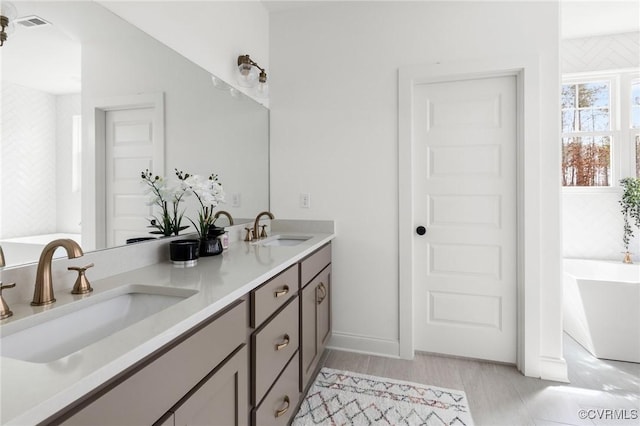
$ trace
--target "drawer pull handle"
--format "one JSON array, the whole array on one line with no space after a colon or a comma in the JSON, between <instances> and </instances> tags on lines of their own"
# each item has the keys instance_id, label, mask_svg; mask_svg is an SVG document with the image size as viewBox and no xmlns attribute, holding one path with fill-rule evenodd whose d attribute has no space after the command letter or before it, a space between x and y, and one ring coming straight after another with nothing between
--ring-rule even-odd
<instances>
[{"instance_id":1,"label":"drawer pull handle","mask_svg":"<svg viewBox=\"0 0 640 426\"><path fill-rule=\"evenodd\" d=\"M289 293L289 288L286 284L281 290L278 290L274 292L274 297L277 298L281 297Z\"/></svg>"},{"instance_id":2,"label":"drawer pull handle","mask_svg":"<svg viewBox=\"0 0 640 426\"><path fill-rule=\"evenodd\" d=\"M278 351L286 347L290 342L290 337L287 333L286 335L285 333L283 342L275 345L275 350Z\"/></svg>"},{"instance_id":3,"label":"drawer pull handle","mask_svg":"<svg viewBox=\"0 0 640 426\"><path fill-rule=\"evenodd\" d=\"M288 396L286 395L285 394L284 401L284 407L280 409L275 412L275 416L276 418L280 417L285 414L288 410L290 406L290 400Z\"/></svg>"}]
</instances>

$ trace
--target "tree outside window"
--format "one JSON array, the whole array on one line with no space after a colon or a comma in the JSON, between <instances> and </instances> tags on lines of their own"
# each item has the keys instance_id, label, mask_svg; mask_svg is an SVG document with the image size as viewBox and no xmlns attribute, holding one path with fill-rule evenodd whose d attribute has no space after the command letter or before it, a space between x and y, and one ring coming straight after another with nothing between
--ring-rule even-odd
<instances>
[{"instance_id":1,"label":"tree outside window","mask_svg":"<svg viewBox=\"0 0 640 426\"><path fill-rule=\"evenodd\" d=\"M562 85L562 172L563 186L609 186L611 182L611 148L613 137L611 130L611 86L609 81L594 81L568 84Z\"/></svg>"}]
</instances>

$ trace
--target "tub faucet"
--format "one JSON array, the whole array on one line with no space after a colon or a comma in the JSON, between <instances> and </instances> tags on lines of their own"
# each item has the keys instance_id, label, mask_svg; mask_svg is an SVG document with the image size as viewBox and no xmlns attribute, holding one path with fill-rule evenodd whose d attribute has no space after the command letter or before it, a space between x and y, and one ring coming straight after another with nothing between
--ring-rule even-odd
<instances>
[{"instance_id":1,"label":"tub faucet","mask_svg":"<svg viewBox=\"0 0 640 426\"><path fill-rule=\"evenodd\" d=\"M263 227L261 233L259 233L259 222L261 217L267 215L272 221L275 217L271 212L267 211L263 211L257 215L254 224L254 236L256 240L267 237L267 235L265 230Z\"/></svg>"},{"instance_id":2,"label":"tub faucet","mask_svg":"<svg viewBox=\"0 0 640 426\"><path fill-rule=\"evenodd\" d=\"M50 304L55 302L53 287L51 270L54 251L59 247L63 247L66 250L68 258L76 258L84 255L80 246L74 240L68 239L59 239L51 242L45 246L42 252L38 263L33 300L30 305L37 306L41 306Z\"/></svg>"}]
</instances>

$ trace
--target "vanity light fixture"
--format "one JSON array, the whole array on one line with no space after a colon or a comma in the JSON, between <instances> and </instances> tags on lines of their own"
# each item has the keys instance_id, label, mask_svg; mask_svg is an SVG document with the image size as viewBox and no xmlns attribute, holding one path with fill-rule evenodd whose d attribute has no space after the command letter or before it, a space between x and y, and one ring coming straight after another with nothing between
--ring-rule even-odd
<instances>
[{"instance_id":1,"label":"vanity light fixture","mask_svg":"<svg viewBox=\"0 0 640 426\"><path fill-rule=\"evenodd\" d=\"M13 22L17 15L17 10L15 6L11 2L3 0L0 4L0 46L3 46L5 41L7 40L7 33L12 31L14 25Z\"/></svg>"},{"instance_id":2,"label":"vanity light fixture","mask_svg":"<svg viewBox=\"0 0 640 426\"><path fill-rule=\"evenodd\" d=\"M242 87L255 88L255 92L256 96L264 98L268 97L268 90L267 75L265 69L261 67L247 55L240 55L237 60L238 70L238 82Z\"/></svg>"}]
</instances>

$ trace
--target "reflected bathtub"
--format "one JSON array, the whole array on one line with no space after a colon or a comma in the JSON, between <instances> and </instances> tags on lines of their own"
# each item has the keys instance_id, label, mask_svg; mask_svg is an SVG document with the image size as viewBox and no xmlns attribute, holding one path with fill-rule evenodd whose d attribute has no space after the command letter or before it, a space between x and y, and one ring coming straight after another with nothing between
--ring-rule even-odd
<instances>
[{"instance_id":1,"label":"reflected bathtub","mask_svg":"<svg viewBox=\"0 0 640 426\"><path fill-rule=\"evenodd\" d=\"M631 265L620 262L576 259L564 259L563 290L563 317L564 330L592 354L599 358L640 363L640 265Z\"/></svg>"},{"instance_id":2,"label":"reflected bathtub","mask_svg":"<svg viewBox=\"0 0 640 426\"><path fill-rule=\"evenodd\" d=\"M81 244L81 234L63 233L53 233L51 234L45 234L13 238L0 240L0 245L3 249L7 266L19 265L29 263L37 262L44 247L53 240L65 238L72 239ZM55 258L67 256L63 249L58 249L54 255Z\"/></svg>"}]
</instances>

